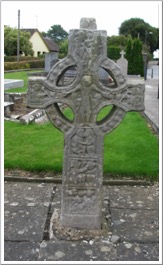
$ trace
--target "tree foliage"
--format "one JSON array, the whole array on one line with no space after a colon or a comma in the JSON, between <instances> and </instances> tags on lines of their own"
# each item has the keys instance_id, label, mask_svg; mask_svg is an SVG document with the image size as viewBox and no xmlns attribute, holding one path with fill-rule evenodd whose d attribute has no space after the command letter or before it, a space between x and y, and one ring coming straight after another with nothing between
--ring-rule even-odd
<instances>
[{"instance_id":1,"label":"tree foliage","mask_svg":"<svg viewBox=\"0 0 163 265\"><path fill-rule=\"evenodd\" d=\"M114 36L110 36L107 38L107 42L108 46L113 46L111 45L115 46L119 46L121 49L125 49L123 48L125 47L127 43L128 37L127 37L123 35L118 36L112 35Z\"/></svg>"},{"instance_id":2,"label":"tree foliage","mask_svg":"<svg viewBox=\"0 0 163 265\"><path fill-rule=\"evenodd\" d=\"M4 53L6 56L10 56L17 55L17 43L18 33L18 29L9 27L10 26L5 26L4 31ZM33 52L32 45L29 39L30 35L29 33L25 32L20 30L20 54L24 54L23 53L27 56L28 55L33 55Z\"/></svg>"},{"instance_id":3,"label":"tree foliage","mask_svg":"<svg viewBox=\"0 0 163 265\"><path fill-rule=\"evenodd\" d=\"M144 63L143 65L142 49L142 45L141 41L138 38L133 41L133 52L132 56L133 70L133 74L139 75L139 73L142 77L143 75L143 67Z\"/></svg>"},{"instance_id":4,"label":"tree foliage","mask_svg":"<svg viewBox=\"0 0 163 265\"><path fill-rule=\"evenodd\" d=\"M107 47L107 55L110 59L114 60L118 60L120 58L120 54L121 48L119 46L111 45Z\"/></svg>"},{"instance_id":5,"label":"tree foliage","mask_svg":"<svg viewBox=\"0 0 163 265\"><path fill-rule=\"evenodd\" d=\"M67 39L68 35L68 33L60 26L62 25L54 25L47 31L46 36L48 36L49 37L57 43L58 43L66 39Z\"/></svg>"},{"instance_id":6,"label":"tree foliage","mask_svg":"<svg viewBox=\"0 0 163 265\"><path fill-rule=\"evenodd\" d=\"M124 36L131 35L132 37L133 38L138 38L147 46L146 48L152 53L159 48L159 29L151 26L150 24L146 23L143 19L137 18L131 18L131 19L124 21L121 25L119 29L119 34L122 35L126 35Z\"/></svg>"},{"instance_id":7,"label":"tree foliage","mask_svg":"<svg viewBox=\"0 0 163 265\"><path fill-rule=\"evenodd\" d=\"M140 75L143 76L143 68L144 62L143 64L142 49L142 41L141 43L140 39L137 38L133 40L131 39L128 40L126 48L126 56L125 56L128 61L128 74Z\"/></svg>"},{"instance_id":8,"label":"tree foliage","mask_svg":"<svg viewBox=\"0 0 163 265\"><path fill-rule=\"evenodd\" d=\"M125 56L128 61L128 74L132 74L133 64L133 41L131 37L130 40L129 38L126 46L126 54Z\"/></svg>"},{"instance_id":9,"label":"tree foliage","mask_svg":"<svg viewBox=\"0 0 163 265\"><path fill-rule=\"evenodd\" d=\"M59 46L59 58L63 58L67 56L68 50L68 39L66 39L60 43Z\"/></svg>"}]
</instances>

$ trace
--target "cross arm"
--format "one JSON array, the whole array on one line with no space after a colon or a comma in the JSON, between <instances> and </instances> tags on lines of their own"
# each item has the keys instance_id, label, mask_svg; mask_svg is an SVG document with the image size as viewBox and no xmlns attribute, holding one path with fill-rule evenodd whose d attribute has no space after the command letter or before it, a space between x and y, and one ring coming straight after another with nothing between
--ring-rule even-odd
<instances>
[{"instance_id":1,"label":"cross arm","mask_svg":"<svg viewBox=\"0 0 163 265\"><path fill-rule=\"evenodd\" d=\"M129 79L123 86L115 88L110 88L108 92L107 93L106 88L104 92L100 91L103 96L103 105L110 105L114 105L120 108L126 112L131 111L144 111L145 107L144 106L144 99L145 85L143 80L134 78L136 79Z\"/></svg>"},{"instance_id":2,"label":"cross arm","mask_svg":"<svg viewBox=\"0 0 163 265\"><path fill-rule=\"evenodd\" d=\"M41 109L39 108L43 109L47 106L50 100L50 98L47 94L45 90L45 86L44 83L46 78L44 77L30 77L28 80L27 100L27 107Z\"/></svg>"},{"instance_id":3,"label":"cross arm","mask_svg":"<svg viewBox=\"0 0 163 265\"><path fill-rule=\"evenodd\" d=\"M144 80L134 79L130 79L127 81L126 88L124 91L120 100L120 104L125 111L144 111L145 107L144 106L144 97L145 87Z\"/></svg>"},{"instance_id":4,"label":"cross arm","mask_svg":"<svg viewBox=\"0 0 163 265\"><path fill-rule=\"evenodd\" d=\"M61 88L56 88L55 84L53 84L53 87L50 87L48 82L46 78L44 77L30 77L28 80L27 100L27 107L40 109L44 109L49 106L55 103L61 102L67 104L68 100L67 98L68 98L71 93L65 89Z\"/></svg>"}]
</instances>

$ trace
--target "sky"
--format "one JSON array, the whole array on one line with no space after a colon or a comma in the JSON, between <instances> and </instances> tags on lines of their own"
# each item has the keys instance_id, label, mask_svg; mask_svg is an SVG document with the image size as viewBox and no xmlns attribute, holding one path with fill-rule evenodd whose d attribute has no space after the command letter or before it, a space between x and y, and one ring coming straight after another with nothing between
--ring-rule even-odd
<instances>
[{"instance_id":1,"label":"sky","mask_svg":"<svg viewBox=\"0 0 163 265\"><path fill-rule=\"evenodd\" d=\"M63 29L69 32L70 29L78 29L80 24L80 19L83 17L94 17L96 20L98 30L106 30L108 35L108 36L117 35L122 22L131 18L140 18L154 27L160 27L161 25L159 12L162 10L161 5L162 1L5 1L1 0L1 10L2 24L18 28L18 10L20 10L20 28L37 28L41 33L42 31L47 32L51 27L51 26L56 24L61 25Z\"/></svg>"}]
</instances>

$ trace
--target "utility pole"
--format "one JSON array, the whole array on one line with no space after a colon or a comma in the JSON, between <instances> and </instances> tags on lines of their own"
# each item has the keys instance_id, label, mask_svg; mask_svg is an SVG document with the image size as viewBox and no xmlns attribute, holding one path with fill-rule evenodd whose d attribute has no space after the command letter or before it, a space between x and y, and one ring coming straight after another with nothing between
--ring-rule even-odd
<instances>
[{"instance_id":1,"label":"utility pole","mask_svg":"<svg viewBox=\"0 0 163 265\"><path fill-rule=\"evenodd\" d=\"M17 63L19 63L20 48L20 10L18 10L18 29L17 42Z\"/></svg>"}]
</instances>

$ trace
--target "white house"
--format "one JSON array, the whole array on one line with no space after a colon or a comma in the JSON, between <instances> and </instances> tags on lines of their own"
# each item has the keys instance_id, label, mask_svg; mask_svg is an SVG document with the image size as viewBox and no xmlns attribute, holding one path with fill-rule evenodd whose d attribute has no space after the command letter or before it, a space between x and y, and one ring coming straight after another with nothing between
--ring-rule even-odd
<instances>
[{"instance_id":1,"label":"white house","mask_svg":"<svg viewBox=\"0 0 163 265\"><path fill-rule=\"evenodd\" d=\"M32 44L34 53L33 57L38 57L38 56L46 53L53 52L58 54L59 50L59 48L57 44L52 40L48 38L44 38L38 30L39 29L20 29L22 30L30 33L30 40Z\"/></svg>"}]
</instances>

